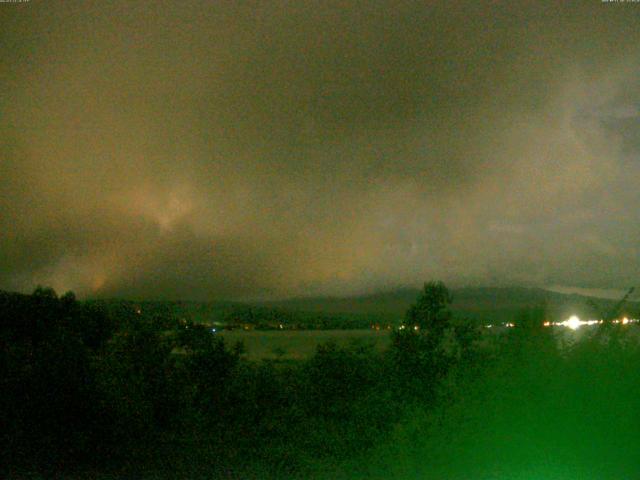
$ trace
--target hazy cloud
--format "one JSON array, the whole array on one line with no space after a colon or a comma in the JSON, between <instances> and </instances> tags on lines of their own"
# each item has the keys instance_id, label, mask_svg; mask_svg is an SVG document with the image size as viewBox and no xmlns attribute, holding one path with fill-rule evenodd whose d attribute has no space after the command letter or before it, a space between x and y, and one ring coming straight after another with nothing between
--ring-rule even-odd
<instances>
[{"instance_id":1,"label":"hazy cloud","mask_svg":"<svg viewBox=\"0 0 640 480\"><path fill-rule=\"evenodd\" d=\"M552 2L494 4L490 2L191 2L83 2L7 4L0 9L2 51L0 105L0 288L31 289L37 282L90 295L189 298L240 297L359 292L441 278L454 284L509 283L615 288L635 283L640 265L640 189L639 9L632 5L591 2L570 6Z\"/></svg>"}]
</instances>

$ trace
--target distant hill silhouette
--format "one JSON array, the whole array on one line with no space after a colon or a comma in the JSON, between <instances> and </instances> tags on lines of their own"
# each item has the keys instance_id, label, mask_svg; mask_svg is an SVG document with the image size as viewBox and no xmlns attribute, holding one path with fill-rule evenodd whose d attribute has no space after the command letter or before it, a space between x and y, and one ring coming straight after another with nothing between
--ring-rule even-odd
<instances>
[{"instance_id":1,"label":"distant hill silhouette","mask_svg":"<svg viewBox=\"0 0 640 480\"><path fill-rule=\"evenodd\" d=\"M452 309L456 315L487 323L493 323L511 321L524 310L531 308L545 307L551 320L563 319L571 315L577 315L583 318L595 318L599 314L588 304L592 302L604 309L611 308L618 300L594 298L575 294L563 294L539 288L513 287L466 287L452 290L453 296ZM305 297L261 303L275 308L302 311L319 311L336 314L375 314L390 318L402 319L406 311L419 295L419 289L405 288L367 295L348 297ZM637 315L640 310L640 302L629 302L627 315Z\"/></svg>"},{"instance_id":2,"label":"distant hill silhouette","mask_svg":"<svg viewBox=\"0 0 640 480\"><path fill-rule=\"evenodd\" d=\"M221 322L236 309L246 307L269 308L284 312L304 314L324 314L334 317L360 319L363 326L370 322L401 323L407 310L420 294L418 289L404 288L365 295L345 297L326 296L302 297L273 301L247 302L147 301L138 301L114 299L110 300L90 300L103 305L114 313L123 306L140 308L147 314L170 314L179 318L184 317L199 322ZM595 318L600 315L590 306L595 303L602 311L611 308L618 300L596 298L575 294L565 294L537 288L513 287L466 287L452 290L453 296L452 310L456 316L466 318L482 324L507 322L512 321L526 309L544 307L550 320L563 320L574 314L584 318ZM623 312L627 316L637 318L640 314L640 302L629 302ZM22 294L0 291L0 301L17 300Z\"/></svg>"}]
</instances>

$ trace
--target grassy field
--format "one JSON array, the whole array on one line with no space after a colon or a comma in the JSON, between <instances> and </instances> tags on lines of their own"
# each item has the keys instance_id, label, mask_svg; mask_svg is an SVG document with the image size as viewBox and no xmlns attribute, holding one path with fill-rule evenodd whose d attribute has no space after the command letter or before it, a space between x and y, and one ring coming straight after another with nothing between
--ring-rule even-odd
<instances>
[{"instance_id":1,"label":"grassy field","mask_svg":"<svg viewBox=\"0 0 640 480\"><path fill-rule=\"evenodd\" d=\"M230 344L240 341L244 343L247 358L254 360L271 359L306 359L314 353L318 345L331 341L335 342L339 345L348 345L352 344L369 345L377 350L383 350L390 342L390 332L367 329L360 330L325 330L245 331L240 330L226 331L219 334Z\"/></svg>"}]
</instances>

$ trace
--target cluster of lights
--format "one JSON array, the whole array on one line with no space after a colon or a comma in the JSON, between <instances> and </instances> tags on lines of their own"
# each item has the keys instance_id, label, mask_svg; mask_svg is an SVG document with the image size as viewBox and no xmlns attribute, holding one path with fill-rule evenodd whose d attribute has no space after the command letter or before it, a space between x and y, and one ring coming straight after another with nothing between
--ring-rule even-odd
<instances>
[{"instance_id":1,"label":"cluster of lights","mask_svg":"<svg viewBox=\"0 0 640 480\"><path fill-rule=\"evenodd\" d=\"M545 322L545 326L552 326L550 325L558 326L562 326L570 328L572 330L576 330L580 327L584 325L592 325L601 324L604 322L601 320L588 320L584 321L579 319L580 318L574 315L568 319L561 322L556 322L552 323L548 322Z\"/></svg>"},{"instance_id":2,"label":"cluster of lights","mask_svg":"<svg viewBox=\"0 0 640 480\"><path fill-rule=\"evenodd\" d=\"M403 324L399 327L399 330L403 330L407 328L407 326ZM419 326L415 325L414 327L413 325L413 330L416 331L420 330L419 329Z\"/></svg>"},{"instance_id":3,"label":"cluster of lights","mask_svg":"<svg viewBox=\"0 0 640 480\"><path fill-rule=\"evenodd\" d=\"M543 324L544 327L558 326L567 327L572 330L576 330L582 326L602 325L607 322L603 320L581 320L578 316L574 315L561 322L555 322L545 321ZM640 323L640 319L631 319L624 317L621 319L615 319L607 323L620 324L624 325ZM511 322L507 322L498 325L488 324L483 326L486 328L502 327L507 328L513 328L517 325ZM403 330L408 327L404 324L399 327L399 330ZM417 325L412 328L418 332L419 328Z\"/></svg>"},{"instance_id":4,"label":"cluster of lights","mask_svg":"<svg viewBox=\"0 0 640 480\"><path fill-rule=\"evenodd\" d=\"M511 322L506 322L508 323L503 323L498 325L488 324L483 327L487 328L502 327L510 328L514 328L515 326L515 324Z\"/></svg>"},{"instance_id":5,"label":"cluster of lights","mask_svg":"<svg viewBox=\"0 0 640 480\"><path fill-rule=\"evenodd\" d=\"M545 322L543 326L564 326L569 328L575 330L584 325L590 326L591 325L600 325L606 322L603 320L581 320L575 315L562 322ZM618 324L627 325L631 323L638 323L640 320L636 319L630 319L626 317L621 318L623 319L617 319L611 320L611 323Z\"/></svg>"},{"instance_id":6,"label":"cluster of lights","mask_svg":"<svg viewBox=\"0 0 640 480\"><path fill-rule=\"evenodd\" d=\"M545 321L543 324L544 327L558 326L567 327L573 330L577 330L581 326L601 325L606 322L603 320L582 320L574 315L569 318L561 322L555 322ZM611 323L616 324L626 325L634 323L640 323L640 319L631 319L624 317L625 318L612 320ZM511 328L515 327L514 323L509 322L501 325L502 327ZM484 326L487 328L493 328L495 325L489 324Z\"/></svg>"}]
</instances>

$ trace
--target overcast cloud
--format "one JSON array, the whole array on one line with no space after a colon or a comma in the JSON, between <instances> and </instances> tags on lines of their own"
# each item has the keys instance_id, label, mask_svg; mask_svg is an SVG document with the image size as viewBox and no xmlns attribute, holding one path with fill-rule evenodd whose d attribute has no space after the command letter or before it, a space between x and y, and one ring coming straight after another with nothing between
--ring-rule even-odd
<instances>
[{"instance_id":1,"label":"overcast cloud","mask_svg":"<svg viewBox=\"0 0 640 480\"><path fill-rule=\"evenodd\" d=\"M0 288L28 291L39 283L92 296L212 299L360 293L440 278L454 285L557 285L616 289L638 283L640 260L640 3L540 2L263 1L33 2L0 5Z\"/></svg>"}]
</instances>

